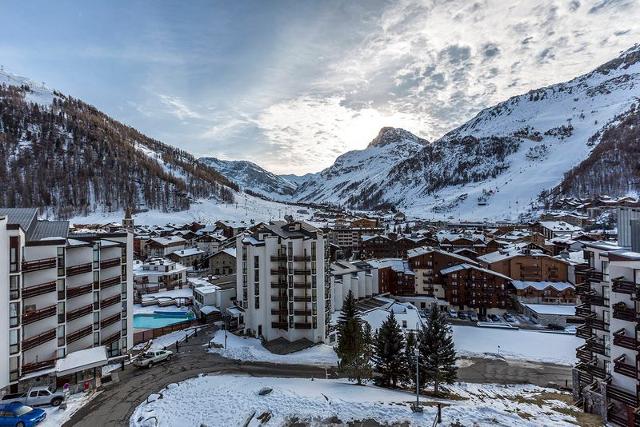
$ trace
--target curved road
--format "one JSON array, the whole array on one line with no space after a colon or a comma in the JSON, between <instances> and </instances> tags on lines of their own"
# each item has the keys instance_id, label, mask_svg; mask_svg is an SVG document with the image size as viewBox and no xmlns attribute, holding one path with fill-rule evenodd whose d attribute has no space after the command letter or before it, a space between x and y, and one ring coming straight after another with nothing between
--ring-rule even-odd
<instances>
[{"instance_id":1,"label":"curved road","mask_svg":"<svg viewBox=\"0 0 640 427\"><path fill-rule=\"evenodd\" d=\"M261 376L318 378L335 377L335 372L328 372L323 368L308 366L233 361L205 351L209 333L199 333L198 337L191 337L188 343L181 344L179 353L169 362L157 365L150 369L138 369L128 365L124 372L119 372L119 382L107 385L102 392L76 413L64 426L85 426L89 427L104 426L127 426L134 409L151 394L159 391L169 384L191 378L203 373L238 373L255 376ZM571 385L571 368L567 366L491 359L474 358L464 360L458 372L459 380L464 382L512 384L529 383L545 386L552 383L560 386Z\"/></svg>"}]
</instances>

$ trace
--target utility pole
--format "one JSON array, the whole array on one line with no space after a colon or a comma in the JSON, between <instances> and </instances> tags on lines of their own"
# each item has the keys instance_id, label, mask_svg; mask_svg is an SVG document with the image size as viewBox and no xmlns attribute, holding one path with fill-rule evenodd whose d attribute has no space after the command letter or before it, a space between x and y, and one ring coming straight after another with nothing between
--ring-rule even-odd
<instances>
[{"instance_id":1,"label":"utility pole","mask_svg":"<svg viewBox=\"0 0 640 427\"><path fill-rule=\"evenodd\" d=\"M416 402L414 407L412 408L413 412L422 412L422 407L420 406L419 399L419 392L420 388L419 377L419 363L420 351L419 347L420 343L417 339L416 344L415 349L414 349L416 357Z\"/></svg>"}]
</instances>

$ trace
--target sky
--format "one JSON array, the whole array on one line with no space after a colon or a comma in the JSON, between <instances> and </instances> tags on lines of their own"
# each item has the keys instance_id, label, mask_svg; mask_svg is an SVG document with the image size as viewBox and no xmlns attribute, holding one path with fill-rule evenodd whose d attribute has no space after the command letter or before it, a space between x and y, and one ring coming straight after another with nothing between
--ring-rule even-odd
<instances>
[{"instance_id":1,"label":"sky","mask_svg":"<svg viewBox=\"0 0 640 427\"><path fill-rule=\"evenodd\" d=\"M429 140L435 140L489 106L532 89L573 78L592 69L640 41L640 0L465 1L461 0L261 1L46 1L0 0L0 63L6 71L26 77L83 100L149 136L201 156L252 161L278 174L316 172L331 165L337 156L351 150L365 148L383 126L402 127Z\"/></svg>"}]
</instances>

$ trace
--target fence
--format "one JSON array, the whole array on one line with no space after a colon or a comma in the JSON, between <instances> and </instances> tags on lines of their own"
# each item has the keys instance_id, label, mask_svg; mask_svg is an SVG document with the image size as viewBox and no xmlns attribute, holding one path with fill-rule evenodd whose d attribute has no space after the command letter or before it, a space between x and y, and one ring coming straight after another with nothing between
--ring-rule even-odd
<instances>
[{"instance_id":1,"label":"fence","mask_svg":"<svg viewBox=\"0 0 640 427\"><path fill-rule=\"evenodd\" d=\"M135 345L154 339L166 334L201 324L200 320L193 319L158 328L146 330L134 333L133 341Z\"/></svg>"}]
</instances>

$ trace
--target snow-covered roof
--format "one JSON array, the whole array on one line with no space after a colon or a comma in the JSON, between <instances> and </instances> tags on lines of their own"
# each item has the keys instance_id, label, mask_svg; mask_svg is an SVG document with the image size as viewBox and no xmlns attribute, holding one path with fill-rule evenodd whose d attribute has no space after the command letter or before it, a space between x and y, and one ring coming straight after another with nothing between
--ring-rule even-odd
<instances>
[{"instance_id":1,"label":"snow-covered roof","mask_svg":"<svg viewBox=\"0 0 640 427\"><path fill-rule=\"evenodd\" d=\"M407 257L408 259L423 255L434 252L438 253L455 258L463 262L473 264L477 264L474 260L454 252L450 252L428 246L407 250Z\"/></svg>"},{"instance_id":2,"label":"snow-covered roof","mask_svg":"<svg viewBox=\"0 0 640 427\"><path fill-rule=\"evenodd\" d=\"M205 305L205 306L200 307L200 312L206 315L210 314L214 312L219 312L220 310L214 306L209 305Z\"/></svg>"},{"instance_id":3,"label":"snow-covered roof","mask_svg":"<svg viewBox=\"0 0 640 427\"><path fill-rule=\"evenodd\" d=\"M573 232L582 231L581 227L570 224L563 221L540 221L539 224L543 227L553 231L554 232Z\"/></svg>"},{"instance_id":4,"label":"snow-covered roof","mask_svg":"<svg viewBox=\"0 0 640 427\"><path fill-rule=\"evenodd\" d=\"M166 246L180 244L186 244L186 240L181 237L177 236L168 236L164 237L155 237L150 239L150 241L158 244L162 246Z\"/></svg>"},{"instance_id":5,"label":"snow-covered roof","mask_svg":"<svg viewBox=\"0 0 640 427\"><path fill-rule=\"evenodd\" d=\"M575 311L576 305L546 304L522 304L538 314L547 315L575 316Z\"/></svg>"},{"instance_id":6,"label":"snow-covered roof","mask_svg":"<svg viewBox=\"0 0 640 427\"><path fill-rule=\"evenodd\" d=\"M394 271L403 273L409 275L416 275L411 269L407 260L405 260L398 258L385 258L383 259L379 259L367 260L366 262L374 268L380 269L385 268L390 268Z\"/></svg>"},{"instance_id":7,"label":"snow-covered roof","mask_svg":"<svg viewBox=\"0 0 640 427\"><path fill-rule=\"evenodd\" d=\"M59 376L66 375L81 371L83 370L106 365L108 359L105 346L99 346L69 353L63 358L56 360L56 371Z\"/></svg>"},{"instance_id":8,"label":"snow-covered roof","mask_svg":"<svg viewBox=\"0 0 640 427\"><path fill-rule=\"evenodd\" d=\"M523 290L530 287L540 291L542 291L548 288L552 288L558 291L563 291L567 289L571 289L575 288L573 284L566 282L555 282L539 281L541 282L533 281L527 281L513 280L512 283L515 288L519 290Z\"/></svg>"},{"instance_id":9,"label":"snow-covered roof","mask_svg":"<svg viewBox=\"0 0 640 427\"><path fill-rule=\"evenodd\" d=\"M457 271L471 269L502 278L507 280L511 280L511 278L507 276L497 272L487 269L479 267L477 265L465 263L462 263L440 270L440 274L446 275Z\"/></svg>"},{"instance_id":10,"label":"snow-covered roof","mask_svg":"<svg viewBox=\"0 0 640 427\"><path fill-rule=\"evenodd\" d=\"M404 320L406 323L406 329L413 330L418 329L422 326L423 321L418 310L413 304L397 302L393 301L388 305L384 307L375 308L366 312L361 314L361 318L368 323L374 331L380 328L383 322L387 320L387 319L392 311L396 319L400 326L402 327Z\"/></svg>"},{"instance_id":11,"label":"snow-covered roof","mask_svg":"<svg viewBox=\"0 0 640 427\"><path fill-rule=\"evenodd\" d=\"M185 257L197 255L206 253L204 251L197 248L189 248L175 251L170 255L174 255L180 257Z\"/></svg>"}]
</instances>

